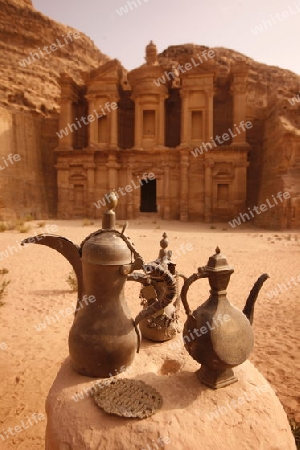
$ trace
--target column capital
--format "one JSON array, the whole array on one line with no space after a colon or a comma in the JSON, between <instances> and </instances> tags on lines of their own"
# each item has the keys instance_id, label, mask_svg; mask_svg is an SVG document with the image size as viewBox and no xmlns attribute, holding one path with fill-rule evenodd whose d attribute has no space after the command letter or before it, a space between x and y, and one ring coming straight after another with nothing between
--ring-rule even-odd
<instances>
[{"instance_id":1,"label":"column capital","mask_svg":"<svg viewBox=\"0 0 300 450\"><path fill-rule=\"evenodd\" d=\"M233 94L245 94L246 96L246 80L243 84L243 82L236 83L232 83L230 88L230 92Z\"/></svg>"},{"instance_id":2,"label":"column capital","mask_svg":"<svg viewBox=\"0 0 300 450\"><path fill-rule=\"evenodd\" d=\"M213 168L215 163L214 161L210 160L205 160L205 168Z\"/></svg>"},{"instance_id":3,"label":"column capital","mask_svg":"<svg viewBox=\"0 0 300 450\"><path fill-rule=\"evenodd\" d=\"M190 92L189 90L181 89L180 94L180 96L182 99L186 98L187 100L188 96L189 98Z\"/></svg>"}]
</instances>

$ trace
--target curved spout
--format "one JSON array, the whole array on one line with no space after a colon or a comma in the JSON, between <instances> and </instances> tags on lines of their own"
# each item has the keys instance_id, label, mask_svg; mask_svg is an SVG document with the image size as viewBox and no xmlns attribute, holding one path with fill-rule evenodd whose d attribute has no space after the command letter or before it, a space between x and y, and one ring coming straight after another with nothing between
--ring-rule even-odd
<instances>
[{"instance_id":1,"label":"curved spout","mask_svg":"<svg viewBox=\"0 0 300 450\"><path fill-rule=\"evenodd\" d=\"M25 239L21 242L21 246L30 243L45 245L54 249L63 255L69 262L72 266L75 272L77 278L78 288L78 301L80 301L82 297L82 265L79 251L80 247L76 245L67 239L58 235L44 234L39 235Z\"/></svg>"},{"instance_id":2,"label":"curved spout","mask_svg":"<svg viewBox=\"0 0 300 450\"><path fill-rule=\"evenodd\" d=\"M246 316L252 325L253 322L254 314L254 308L259 292L262 287L264 283L269 277L269 275L265 273L261 275L255 283L253 287L250 292L244 308L243 312Z\"/></svg>"}]
</instances>

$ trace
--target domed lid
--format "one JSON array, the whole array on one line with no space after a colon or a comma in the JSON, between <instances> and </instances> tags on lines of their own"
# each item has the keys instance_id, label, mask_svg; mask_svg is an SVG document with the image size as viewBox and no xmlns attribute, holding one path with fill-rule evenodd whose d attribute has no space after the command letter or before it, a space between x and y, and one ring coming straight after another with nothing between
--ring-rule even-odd
<instances>
[{"instance_id":1,"label":"domed lid","mask_svg":"<svg viewBox=\"0 0 300 450\"><path fill-rule=\"evenodd\" d=\"M133 245L127 237L123 234L125 229L121 232L114 229L115 225L115 212L111 210L117 205L117 198L115 193L111 192L108 196L109 200L109 204L106 204L108 210L103 213L102 226L103 228L89 235L81 244L81 249L82 259L86 262L97 265L122 265L129 264L140 256L134 248Z\"/></svg>"},{"instance_id":2,"label":"domed lid","mask_svg":"<svg viewBox=\"0 0 300 450\"><path fill-rule=\"evenodd\" d=\"M235 272L233 268L229 266L225 255L222 255L219 247L217 247L215 251L217 252L214 255L210 257L208 262L204 269L208 272L221 272L228 271L231 273Z\"/></svg>"}]
</instances>

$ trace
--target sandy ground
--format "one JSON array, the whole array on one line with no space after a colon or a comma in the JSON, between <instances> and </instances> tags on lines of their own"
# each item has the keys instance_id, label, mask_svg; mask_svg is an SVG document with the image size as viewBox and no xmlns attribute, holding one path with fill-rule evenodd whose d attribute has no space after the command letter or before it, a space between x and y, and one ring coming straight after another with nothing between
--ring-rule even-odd
<instances>
[{"instance_id":1,"label":"sandy ground","mask_svg":"<svg viewBox=\"0 0 300 450\"><path fill-rule=\"evenodd\" d=\"M255 347L250 359L268 380L276 392L289 416L300 420L298 389L300 378L299 345L300 261L300 232L274 232L242 227L232 231L228 225L216 224L214 230L203 224L160 221L152 216L131 222L126 234L131 237L138 251L144 257L145 263L157 258L162 232L168 231L170 246L176 257L177 269L188 276L196 271L198 266L206 264L218 244L235 270L228 288L228 299L241 310L257 276L266 271L270 276L260 293L256 306L254 319ZM5 301L5 305L0 308L0 399L0 449L40 450L44 448L44 436L46 423L44 405L47 394L61 364L68 354L67 338L73 317L69 315L62 319L58 311L75 304L77 295L71 292L66 279L71 269L69 263L58 253L44 246L31 245L21 250L18 244L24 238L40 232L36 222L31 222L31 231L25 234L9 231L0 234L0 252L8 251L8 257L2 256L0 267L10 270L7 278L11 281ZM92 226L82 227L83 221L48 221L47 224L58 226L56 234L62 235L79 244L87 235L100 227L99 222ZM197 308L208 296L208 280L200 280L191 287L189 298L192 307ZM126 293L133 316L139 311L139 284L127 282ZM37 331L39 323L45 321L47 316L53 318L44 330ZM8 428L20 427L13 437ZM12 256L8 246L15 247ZM272 295L277 286L278 294ZM182 312L182 322L186 318Z\"/></svg>"}]
</instances>

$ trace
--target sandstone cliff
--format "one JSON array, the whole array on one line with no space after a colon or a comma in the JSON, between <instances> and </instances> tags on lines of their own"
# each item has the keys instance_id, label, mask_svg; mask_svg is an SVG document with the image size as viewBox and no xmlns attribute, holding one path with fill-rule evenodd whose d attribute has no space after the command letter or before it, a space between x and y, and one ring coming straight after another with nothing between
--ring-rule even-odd
<instances>
[{"instance_id":1,"label":"sandstone cliff","mask_svg":"<svg viewBox=\"0 0 300 450\"><path fill-rule=\"evenodd\" d=\"M31 213L35 216L56 216L56 196L55 149L57 145L57 136L60 89L58 81L59 73L65 72L79 84L83 82L82 75L110 59L99 51L90 39L76 30L57 23L35 10L30 0L0 0L0 108L0 144L0 156L5 157L10 153L18 153L22 157L15 171L3 170L1 176L0 221L5 211L17 211L19 215ZM289 100L300 94L300 77L287 70L259 63L235 51L222 48L214 48L217 64L216 83L224 83L233 61L244 60L250 65L247 89L247 119L254 124L247 137L250 144L247 197L248 206L252 207L280 190L290 189L295 197L288 210L279 212L286 215L295 215L294 223L300 225L300 220L295 211L300 209L300 153L299 142L300 124L300 100L292 104ZM178 46L170 46L159 55L159 61L166 68L171 68L173 60L184 61L192 54L200 54L206 47L190 44ZM271 210L256 218L257 224L282 227L286 224ZM44 48L54 44L57 48L47 54ZM69 32L73 37L72 41L67 37ZM26 183L20 187L21 180ZM225 100L220 97L216 102ZM20 200L20 188L23 194Z\"/></svg>"},{"instance_id":2,"label":"sandstone cliff","mask_svg":"<svg viewBox=\"0 0 300 450\"><path fill-rule=\"evenodd\" d=\"M78 33L79 38L73 37L77 30L55 22L34 9L31 0L0 0L0 161L11 153L20 155L20 161L0 172L0 220L14 216L14 212L19 216L30 214L37 217L56 216L56 181L54 149L57 145L56 131L58 127L58 117L60 90L58 80L60 72L66 72L77 81L81 80L80 73L98 66L109 59L97 49L92 41L82 33ZM51 44L56 44L57 50L50 52ZM49 55L43 49L48 46ZM73 39L67 38L68 32Z\"/></svg>"},{"instance_id":3,"label":"sandstone cliff","mask_svg":"<svg viewBox=\"0 0 300 450\"><path fill-rule=\"evenodd\" d=\"M58 109L58 101L60 94L59 86L57 80L60 72L67 72L78 82L80 71L88 70L110 59L98 50L90 39L82 33L78 33L80 37L71 41L67 36L69 32L74 34L77 30L71 28L55 22L34 9L30 0L0 0L0 78L1 82L0 91L0 104L7 106L13 106L19 108L41 110L45 112ZM51 52L50 45L57 45L57 50ZM49 55L43 50L46 45L48 49ZM67 39L67 44L62 36ZM61 44L57 43L57 38Z\"/></svg>"}]
</instances>

